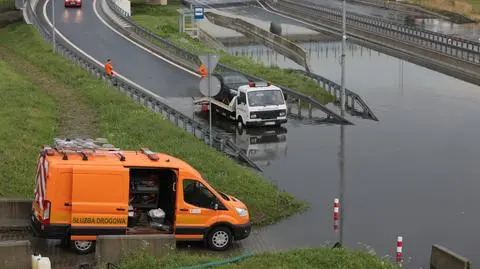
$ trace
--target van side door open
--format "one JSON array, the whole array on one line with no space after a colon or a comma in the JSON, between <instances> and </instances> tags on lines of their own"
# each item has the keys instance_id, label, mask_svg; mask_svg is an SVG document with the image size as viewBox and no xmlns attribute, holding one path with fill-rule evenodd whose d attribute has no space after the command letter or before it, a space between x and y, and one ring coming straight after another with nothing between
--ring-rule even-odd
<instances>
[{"instance_id":1,"label":"van side door open","mask_svg":"<svg viewBox=\"0 0 480 269\"><path fill-rule=\"evenodd\" d=\"M126 234L128 214L129 169L121 167L87 166L73 167L72 197L70 204L72 208L71 221L71 240L95 240L96 235Z\"/></svg>"}]
</instances>

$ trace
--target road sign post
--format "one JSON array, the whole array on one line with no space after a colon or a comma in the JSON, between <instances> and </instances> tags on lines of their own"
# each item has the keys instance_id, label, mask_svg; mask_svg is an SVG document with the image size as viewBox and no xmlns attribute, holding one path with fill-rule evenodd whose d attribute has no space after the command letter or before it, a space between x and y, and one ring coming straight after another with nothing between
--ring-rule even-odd
<instances>
[{"instance_id":1,"label":"road sign post","mask_svg":"<svg viewBox=\"0 0 480 269\"><path fill-rule=\"evenodd\" d=\"M220 81L215 77L211 76L219 60L219 55L213 55L209 54L207 55L200 55L199 58L206 67L208 74L206 78L202 78L200 82L200 89L201 93L208 97L209 97L209 145L212 146L212 117L211 98L216 95L220 92L221 86Z\"/></svg>"},{"instance_id":2,"label":"road sign post","mask_svg":"<svg viewBox=\"0 0 480 269\"><path fill-rule=\"evenodd\" d=\"M202 7L194 7L194 17L196 20L200 20L204 19L204 8Z\"/></svg>"}]
</instances>

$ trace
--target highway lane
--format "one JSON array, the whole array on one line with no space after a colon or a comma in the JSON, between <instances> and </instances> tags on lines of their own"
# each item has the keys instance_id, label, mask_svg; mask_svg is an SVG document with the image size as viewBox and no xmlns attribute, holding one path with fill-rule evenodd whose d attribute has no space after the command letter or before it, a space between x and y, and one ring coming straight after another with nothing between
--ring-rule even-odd
<instances>
[{"instance_id":1,"label":"highway lane","mask_svg":"<svg viewBox=\"0 0 480 269\"><path fill-rule=\"evenodd\" d=\"M68 39L81 49L103 63L108 58L112 59L114 69L124 76L163 97L186 97L193 96L198 94L198 89L199 77L191 73L172 65L161 59L156 57L120 36L104 25L94 12L92 0L84 0L82 8L76 9L64 8L63 1L56 1L55 6L55 20L56 28ZM36 8L36 13L43 18L44 6L45 0L40 0ZM46 11L49 19L52 21L51 6L51 1L48 1Z\"/></svg>"}]
</instances>

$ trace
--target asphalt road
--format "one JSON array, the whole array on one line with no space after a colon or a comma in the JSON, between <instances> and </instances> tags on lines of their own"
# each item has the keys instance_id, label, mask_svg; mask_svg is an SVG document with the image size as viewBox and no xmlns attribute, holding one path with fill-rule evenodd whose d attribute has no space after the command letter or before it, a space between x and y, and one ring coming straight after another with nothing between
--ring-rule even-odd
<instances>
[{"instance_id":1,"label":"asphalt road","mask_svg":"<svg viewBox=\"0 0 480 269\"><path fill-rule=\"evenodd\" d=\"M133 81L165 98L172 97L186 97L198 95L198 88L199 78L188 72L172 65L163 60L156 57L128 41L118 34L114 32L103 23L94 12L93 4L92 0L84 0L82 7L78 9L74 8L64 8L63 1L56 1L55 6L55 24L58 30L68 39L81 49L103 63L108 58L112 59L114 70ZM45 0L40 0L36 8L36 14L43 14L43 9ZM51 0L47 5L47 14L50 21L52 21Z\"/></svg>"}]
</instances>

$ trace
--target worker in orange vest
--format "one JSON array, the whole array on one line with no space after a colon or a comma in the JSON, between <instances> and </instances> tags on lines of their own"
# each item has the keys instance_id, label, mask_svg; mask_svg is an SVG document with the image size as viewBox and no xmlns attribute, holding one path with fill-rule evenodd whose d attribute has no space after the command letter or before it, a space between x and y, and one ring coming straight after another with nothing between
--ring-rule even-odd
<instances>
[{"instance_id":1,"label":"worker in orange vest","mask_svg":"<svg viewBox=\"0 0 480 269\"><path fill-rule=\"evenodd\" d=\"M107 61L105 65L105 72L107 76L111 78L114 74L113 73L113 69L112 64L110 59L107 59Z\"/></svg>"},{"instance_id":2,"label":"worker in orange vest","mask_svg":"<svg viewBox=\"0 0 480 269\"><path fill-rule=\"evenodd\" d=\"M198 71L200 74L202 78L208 76L208 72L206 66L203 64L201 64L198 70Z\"/></svg>"}]
</instances>

